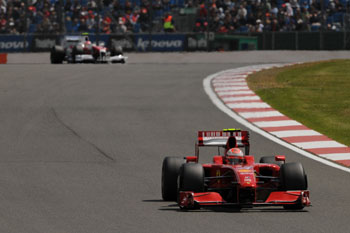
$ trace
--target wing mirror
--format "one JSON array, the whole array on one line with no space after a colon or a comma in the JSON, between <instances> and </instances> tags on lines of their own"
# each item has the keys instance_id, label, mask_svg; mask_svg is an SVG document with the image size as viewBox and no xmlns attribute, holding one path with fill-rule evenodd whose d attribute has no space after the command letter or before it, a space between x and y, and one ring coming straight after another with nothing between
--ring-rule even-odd
<instances>
[{"instance_id":1,"label":"wing mirror","mask_svg":"<svg viewBox=\"0 0 350 233\"><path fill-rule=\"evenodd\" d=\"M186 157L185 158L187 163L192 162L193 162L197 163L198 161L198 157L196 156L188 156Z\"/></svg>"},{"instance_id":2,"label":"wing mirror","mask_svg":"<svg viewBox=\"0 0 350 233\"><path fill-rule=\"evenodd\" d=\"M276 155L275 157L275 161L281 161L285 162L285 155Z\"/></svg>"}]
</instances>

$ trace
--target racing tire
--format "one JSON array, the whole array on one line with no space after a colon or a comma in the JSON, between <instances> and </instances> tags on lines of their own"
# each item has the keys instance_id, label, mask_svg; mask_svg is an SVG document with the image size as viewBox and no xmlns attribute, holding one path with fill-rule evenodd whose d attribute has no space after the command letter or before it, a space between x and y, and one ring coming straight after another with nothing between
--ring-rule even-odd
<instances>
[{"instance_id":1,"label":"racing tire","mask_svg":"<svg viewBox=\"0 0 350 233\"><path fill-rule=\"evenodd\" d=\"M74 46L72 50L72 55L71 53L72 59L72 63L76 63L76 55L79 55L84 53L83 48L80 46Z\"/></svg>"},{"instance_id":2,"label":"racing tire","mask_svg":"<svg viewBox=\"0 0 350 233\"><path fill-rule=\"evenodd\" d=\"M50 60L52 64L62 64L65 56L65 52L63 47L61 46L56 46L58 45L54 46L53 46L50 53Z\"/></svg>"},{"instance_id":3,"label":"racing tire","mask_svg":"<svg viewBox=\"0 0 350 233\"><path fill-rule=\"evenodd\" d=\"M162 197L164 201L177 201L177 191L178 183L177 185L178 176L180 172L180 169L182 165L185 161L183 158L179 157L165 157L163 161L162 167L161 188L162 193Z\"/></svg>"},{"instance_id":4,"label":"racing tire","mask_svg":"<svg viewBox=\"0 0 350 233\"><path fill-rule=\"evenodd\" d=\"M200 192L204 192L204 170L202 165L197 163L186 163L182 165L180 172L178 184L179 186L179 191L187 191Z\"/></svg>"},{"instance_id":5,"label":"racing tire","mask_svg":"<svg viewBox=\"0 0 350 233\"><path fill-rule=\"evenodd\" d=\"M304 169L301 163L297 162L293 163L287 163L282 165L280 169L280 177L282 188L285 190L306 190L308 185L307 181L307 177L305 173Z\"/></svg>"},{"instance_id":6,"label":"racing tire","mask_svg":"<svg viewBox=\"0 0 350 233\"><path fill-rule=\"evenodd\" d=\"M265 157L261 157L259 162L262 163L271 164L275 164L281 167L283 164L283 162L281 161L277 161L275 160L275 156L263 156Z\"/></svg>"},{"instance_id":7,"label":"racing tire","mask_svg":"<svg viewBox=\"0 0 350 233\"><path fill-rule=\"evenodd\" d=\"M287 163L282 165L280 169L280 175L281 185L282 189L287 191L290 190L306 190L308 187L307 174L306 176L305 171L301 163L297 162L293 163ZM284 209L289 210L300 210L304 208L304 207L301 203L301 202L296 204L290 205L283 205Z\"/></svg>"}]
</instances>

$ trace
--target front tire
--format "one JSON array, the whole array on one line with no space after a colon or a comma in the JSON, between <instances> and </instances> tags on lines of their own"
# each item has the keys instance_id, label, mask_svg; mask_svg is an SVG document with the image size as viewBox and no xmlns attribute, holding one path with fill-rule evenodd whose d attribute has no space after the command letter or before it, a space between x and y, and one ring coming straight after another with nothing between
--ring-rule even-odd
<instances>
[{"instance_id":1,"label":"front tire","mask_svg":"<svg viewBox=\"0 0 350 233\"><path fill-rule=\"evenodd\" d=\"M280 171L280 176L282 188L285 190L306 190L308 185L307 182L307 177L305 173L304 169L301 163L297 162L293 163L287 163L282 165Z\"/></svg>"},{"instance_id":2,"label":"front tire","mask_svg":"<svg viewBox=\"0 0 350 233\"><path fill-rule=\"evenodd\" d=\"M162 170L161 187L162 193L162 197L164 201L176 201L177 199L177 188L178 186L177 181L181 166L185 161L183 158L179 157L166 157L163 161Z\"/></svg>"},{"instance_id":3,"label":"front tire","mask_svg":"<svg viewBox=\"0 0 350 233\"><path fill-rule=\"evenodd\" d=\"M204 190L204 170L202 165L197 163L185 163L181 168L179 178L179 191L203 192Z\"/></svg>"},{"instance_id":4,"label":"front tire","mask_svg":"<svg viewBox=\"0 0 350 233\"><path fill-rule=\"evenodd\" d=\"M50 60L52 64L62 64L65 56L65 52L63 47L61 46L56 46L58 45L54 46L53 46L50 53Z\"/></svg>"},{"instance_id":5,"label":"front tire","mask_svg":"<svg viewBox=\"0 0 350 233\"><path fill-rule=\"evenodd\" d=\"M76 55L80 55L84 53L83 48L81 46L77 45L73 47L71 57L72 55L72 63L76 63L77 62L76 59Z\"/></svg>"},{"instance_id":6,"label":"front tire","mask_svg":"<svg viewBox=\"0 0 350 233\"><path fill-rule=\"evenodd\" d=\"M307 177L305 173L304 169L301 163L297 162L293 163L287 163L282 165L280 171L280 175L281 185L282 189L287 191L290 190L305 190L308 188L308 184ZM296 204L290 205L283 205L284 209L289 210L300 210L304 208L304 207L301 203L301 202Z\"/></svg>"}]
</instances>

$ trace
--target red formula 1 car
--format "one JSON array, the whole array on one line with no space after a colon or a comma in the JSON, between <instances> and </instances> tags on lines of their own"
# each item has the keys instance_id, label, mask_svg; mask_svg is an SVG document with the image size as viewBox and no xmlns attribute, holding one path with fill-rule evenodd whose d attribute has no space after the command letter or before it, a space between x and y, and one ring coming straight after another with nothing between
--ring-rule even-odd
<instances>
[{"instance_id":1,"label":"red formula 1 car","mask_svg":"<svg viewBox=\"0 0 350 233\"><path fill-rule=\"evenodd\" d=\"M253 156L249 155L249 132L236 129L228 129L221 131L199 131L196 146L196 152L195 156L188 156L184 158L178 157L167 157L163 160L162 173L162 196L165 201L177 201L180 209L195 209L204 206L222 206L231 205L237 208L250 208L256 206L282 206L286 209L293 209L300 210L307 206L310 206L309 193L307 189L307 178L303 166L299 162L285 163L285 156L281 155L262 157L259 163L255 163ZM225 150L224 155L219 155L213 156L213 162L208 164L199 164L199 147L211 147L213 146L218 147L219 153L221 146ZM239 149L244 148L245 154Z\"/></svg>"}]
</instances>

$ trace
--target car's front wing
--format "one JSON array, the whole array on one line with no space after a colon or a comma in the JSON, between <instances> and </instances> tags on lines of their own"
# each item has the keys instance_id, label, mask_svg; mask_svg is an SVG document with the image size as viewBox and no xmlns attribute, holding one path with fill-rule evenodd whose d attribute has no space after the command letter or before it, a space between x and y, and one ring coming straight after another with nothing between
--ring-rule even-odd
<instances>
[{"instance_id":1,"label":"car's front wing","mask_svg":"<svg viewBox=\"0 0 350 233\"><path fill-rule=\"evenodd\" d=\"M115 55L117 56L113 56L109 57L108 61L112 63L125 63L128 58L129 57L127 57L123 55Z\"/></svg>"},{"instance_id":2,"label":"car's front wing","mask_svg":"<svg viewBox=\"0 0 350 233\"><path fill-rule=\"evenodd\" d=\"M179 203L180 208L189 209L198 207L203 206L217 206L222 205L245 206L262 206L280 206L301 204L303 207L312 205L309 199L309 190L304 190L302 191L277 191L271 192L269 196L265 202L241 203L232 203L225 201L219 193L215 192L205 192L197 193L186 191L181 191L179 194L179 200L178 205Z\"/></svg>"}]
</instances>

